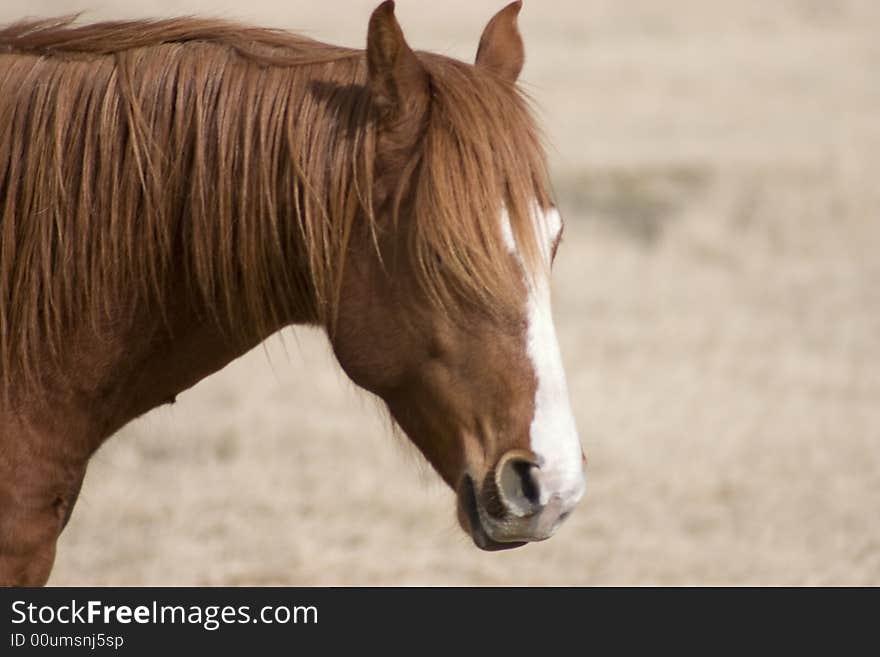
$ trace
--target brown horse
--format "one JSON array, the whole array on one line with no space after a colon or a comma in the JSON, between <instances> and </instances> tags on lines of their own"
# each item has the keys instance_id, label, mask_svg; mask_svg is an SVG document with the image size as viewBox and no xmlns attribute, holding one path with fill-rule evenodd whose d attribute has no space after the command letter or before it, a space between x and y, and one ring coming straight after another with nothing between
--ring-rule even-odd
<instances>
[{"instance_id":1,"label":"brown horse","mask_svg":"<svg viewBox=\"0 0 880 657\"><path fill-rule=\"evenodd\" d=\"M482 37L474 66L409 48L388 1L377 7L369 22L366 52L332 46L277 31L192 19L120 22L73 26L70 19L13 24L0 35L0 584L43 584L51 571L57 538L71 515L90 456L108 437L132 419L166 402L288 324L318 324L325 328L339 363L353 381L382 398L394 419L457 494L459 523L482 549L501 549L549 537L584 493L584 460L573 420L549 306L549 270L563 227L550 195L542 146L527 102L515 84L524 61L516 1L493 17Z\"/></svg>"}]
</instances>

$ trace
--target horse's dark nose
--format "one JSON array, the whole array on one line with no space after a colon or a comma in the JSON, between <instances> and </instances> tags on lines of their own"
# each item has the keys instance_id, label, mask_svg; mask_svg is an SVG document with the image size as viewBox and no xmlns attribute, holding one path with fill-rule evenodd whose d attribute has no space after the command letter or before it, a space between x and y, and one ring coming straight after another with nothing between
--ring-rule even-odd
<instances>
[{"instance_id":1,"label":"horse's dark nose","mask_svg":"<svg viewBox=\"0 0 880 657\"><path fill-rule=\"evenodd\" d=\"M573 470L566 470L547 462L543 457L529 450L515 449L504 454L490 474L493 479L494 486L485 486L483 494L472 511L472 525L479 523L477 533L495 543L537 541L549 538L570 513L584 493L585 479L582 460L578 457L577 462L580 467Z\"/></svg>"}]
</instances>

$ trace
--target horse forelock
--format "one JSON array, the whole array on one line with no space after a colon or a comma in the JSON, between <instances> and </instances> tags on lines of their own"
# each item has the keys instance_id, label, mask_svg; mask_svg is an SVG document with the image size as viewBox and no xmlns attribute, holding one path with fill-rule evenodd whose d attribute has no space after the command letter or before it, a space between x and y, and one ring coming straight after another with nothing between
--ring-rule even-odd
<instances>
[{"instance_id":1,"label":"horse forelock","mask_svg":"<svg viewBox=\"0 0 880 657\"><path fill-rule=\"evenodd\" d=\"M387 218L374 211L377 135L366 79L363 52L327 45L282 32L217 21L185 19L107 23L74 27L69 19L15 24L0 31L0 370L30 375L45 356L61 352L65 328L78 321L101 327L122 300L132 307L146 303L166 313L173 266L184 267L189 288L213 319L233 328L241 324L271 327L293 315L327 323L339 301L340 276L356 221L365 221L375 236ZM412 196L410 216L392 219L413 222L408 233L412 270L431 302L440 305L462 298L477 299L488 307L509 302L515 287L504 264L507 251L497 220L505 207L520 250L530 262L537 262L532 213L533 203L549 204L544 153L526 99L516 88L477 68L436 55L418 53L431 78L431 97L421 132L397 185Z\"/></svg>"}]
</instances>

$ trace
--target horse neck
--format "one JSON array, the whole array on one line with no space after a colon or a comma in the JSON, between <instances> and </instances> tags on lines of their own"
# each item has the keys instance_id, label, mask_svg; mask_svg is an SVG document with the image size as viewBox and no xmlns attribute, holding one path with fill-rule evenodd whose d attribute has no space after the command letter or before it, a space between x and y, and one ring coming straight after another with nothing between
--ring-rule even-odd
<instances>
[{"instance_id":1,"label":"horse neck","mask_svg":"<svg viewBox=\"0 0 880 657\"><path fill-rule=\"evenodd\" d=\"M224 277L215 296L205 293L205 277L198 281L195 260L181 237L170 254L159 293L126 297L125 286L118 288L112 314L98 327L88 320L66 332L63 362L43 367L40 377L48 394L32 394L26 404L37 416L48 407L43 398L51 401L51 407L68 409L68 415L83 418L80 424L94 446L132 419L169 400L238 357L286 325L318 322L322 316L312 290L314 245L305 243L315 228L308 229L300 204L306 187L319 192L310 208L313 213L320 211L331 232L338 230L334 222L344 219L333 212L346 180L327 166L319 168L325 177L318 186L308 179L309 151L328 146L326 142L312 145L306 138L296 143L297 149L278 148L277 171L295 171L295 176L280 176L271 189L274 214L262 214L259 207L247 207L247 221L237 224L237 230L247 230L246 243L233 245L248 250L243 262L236 253L226 259ZM206 204L189 213L185 207L162 206L172 218L176 209L183 224L182 234L198 235L196 221L210 228L212 205ZM299 120L333 122L336 108L329 101L308 103L301 96L281 99L295 108L308 104L310 111ZM269 284L261 287L231 284L254 273L246 267L267 267L259 272L273 281L287 279L288 285ZM301 93L331 94L341 88L335 83L320 83L322 73L332 80L330 64L325 72L318 68L319 85L296 85ZM176 185L185 192L189 179L185 171L175 181L159 176L159 185ZM232 186L245 167L239 162L237 171L226 173ZM208 184L214 171L202 171L201 184ZM257 237L270 234L280 236L276 244ZM161 186L152 190L161 199ZM247 195L254 198L256 186ZM210 187L202 191L210 198ZM217 257L208 250L203 255Z\"/></svg>"},{"instance_id":2,"label":"horse neck","mask_svg":"<svg viewBox=\"0 0 880 657\"><path fill-rule=\"evenodd\" d=\"M221 318L234 330L243 309L247 322L257 322L259 331L291 323L327 323L352 227L353 215L362 204L371 204L372 173L376 136L369 130L369 103L362 85L351 82L364 75L359 58L285 69L289 83L264 84L253 108L236 104L229 122L236 124L245 157L238 154L231 166L221 164L230 154L217 158L218 171L195 171L192 177L205 183L205 173L224 176L226 200L194 206L192 234L197 234L199 221L210 227L215 209L225 218L226 231L237 230L234 258L230 250L228 234L215 248L215 270L221 271L219 298L207 300L221 306ZM191 263L198 257L190 246L182 261ZM189 281L189 285L204 288L205 280ZM274 142L266 144L266 133L272 133ZM230 277L230 261L238 270ZM259 138L249 136L249 132L261 133Z\"/></svg>"},{"instance_id":3,"label":"horse neck","mask_svg":"<svg viewBox=\"0 0 880 657\"><path fill-rule=\"evenodd\" d=\"M198 289L191 266L178 264L171 270L161 299L154 309L134 313L129 330L121 334L108 336L107 343L119 355L100 388L116 392L120 411L112 421L113 430L134 417L168 401L207 376L214 373L285 326L296 324L317 324L327 322L327 312L315 298L316 275L313 270L316 244L306 243L316 233L313 222L324 220L323 228L333 234L342 231L337 223L350 219L351 200L344 187L352 182L341 171L352 164L347 161L334 168L319 160L309 169L309 151L329 148L326 140L316 144L306 140L296 143L298 152L282 148L278 152L283 161L276 163L279 170L299 172L292 180L284 177L276 183L272 205L278 209L273 215L251 216L258 223L251 227L260 234L276 233L284 247L280 254L268 243L253 240L248 261L253 264L268 263L286 270L266 272L272 280L288 279L288 287L270 286L257 292L261 298L248 297L248 287L230 287L222 308L211 307L213 301L191 291ZM315 83L303 86L307 93L333 95L341 86L320 78L333 78L333 62L315 70ZM332 103L312 102L300 121L331 123L338 108ZM306 98L292 96L279 100L295 108L306 104ZM301 200L311 192L310 218ZM317 184L310 177L317 172L326 177ZM329 247L324 243L322 256L327 259ZM251 309L273 309L263 315ZM184 253L175 262L186 263ZM270 227L259 222L278 222ZM324 276L333 276L335 272L323 271ZM336 152L349 151L347 145ZM348 132L341 138L352 138ZM152 336L148 341L139 336Z\"/></svg>"}]
</instances>

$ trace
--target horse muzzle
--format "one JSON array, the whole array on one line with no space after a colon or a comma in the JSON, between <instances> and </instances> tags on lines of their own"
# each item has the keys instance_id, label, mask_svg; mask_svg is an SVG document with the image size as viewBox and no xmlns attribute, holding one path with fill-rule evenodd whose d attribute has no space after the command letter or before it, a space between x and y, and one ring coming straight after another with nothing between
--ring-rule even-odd
<instances>
[{"instance_id":1,"label":"horse muzzle","mask_svg":"<svg viewBox=\"0 0 880 657\"><path fill-rule=\"evenodd\" d=\"M498 465L484 478L481 486L477 486L473 477L468 474L463 476L458 487L458 521L480 549L491 551L510 549L532 542L546 540L552 536L583 496L586 481L582 471L574 476L562 478L542 466L539 459L527 452L515 450L501 459Z\"/></svg>"}]
</instances>

